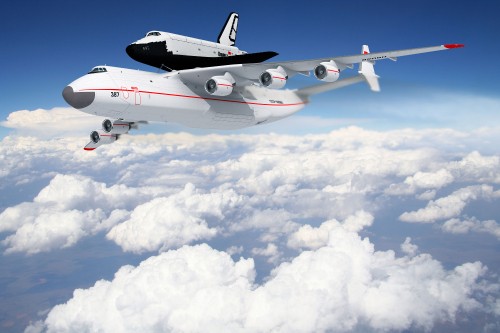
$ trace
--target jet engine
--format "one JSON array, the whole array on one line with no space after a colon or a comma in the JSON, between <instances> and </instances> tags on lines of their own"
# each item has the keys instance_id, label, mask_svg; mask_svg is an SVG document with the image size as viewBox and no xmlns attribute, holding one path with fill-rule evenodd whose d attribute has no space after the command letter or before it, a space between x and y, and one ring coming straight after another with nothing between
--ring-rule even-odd
<instances>
[{"instance_id":1,"label":"jet engine","mask_svg":"<svg viewBox=\"0 0 500 333\"><path fill-rule=\"evenodd\" d=\"M123 134L127 133L130 129L131 127L130 123L118 120L113 121L115 122L110 122L112 121L108 119L105 119L102 124L102 130L108 134Z\"/></svg>"},{"instance_id":2,"label":"jet engine","mask_svg":"<svg viewBox=\"0 0 500 333\"><path fill-rule=\"evenodd\" d=\"M92 131L90 135L90 140L95 144L103 145L101 144L109 144L117 140L117 136L113 134L103 132L99 131Z\"/></svg>"},{"instance_id":3,"label":"jet engine","mask_svg":"<svg viewBox=\"0 0 500 333\"><path fill-rule=\"evenodd\" d=\"M262 85L268 88L277 89L284 87L287 81L288 77L285 71L280 67L277 69L268 69L262 73L259 77L259 80Z\"/></svg>"},{"instance_id":4,"label":"jet engine","mask_svg":"<svg viewBox=\"0 0 500 333\"><path fill-rule=\"evenodd\" d=\"M226 96L232 93L233 89L233 84L224 76L215 76L206 81L205 85L205 89L210 95L219 96Z\"/></svg>"},{"instance_id":5,"label":"jet engine","mask_svg":"<svg viewBox=\"0 0 500 333\"><path fill-rule=\"evenodd\" d=\"M336 62L331 61L329 62L323 62L316 66L314 70L314 74L316 78L322 81L329 82L333 82L339 79L340 71L335 63Z\"/></svg>"}]
</instances>

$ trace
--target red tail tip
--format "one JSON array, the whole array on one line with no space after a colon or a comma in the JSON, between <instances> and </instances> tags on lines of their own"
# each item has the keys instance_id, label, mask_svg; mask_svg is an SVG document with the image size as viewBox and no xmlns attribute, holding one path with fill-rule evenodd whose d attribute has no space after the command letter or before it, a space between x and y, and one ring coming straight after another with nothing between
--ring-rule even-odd
<instances>
[{"instance_id":1,"label":"red tail tip","mask_svg":"<svg viewBox=\"0 0 500 333\"><path fill-rule=\"evenodd\" d=\"M445 44L444 47L448 49L456 48L460 48L464 47L464 44Z\"/></svg>"}]
</instances>

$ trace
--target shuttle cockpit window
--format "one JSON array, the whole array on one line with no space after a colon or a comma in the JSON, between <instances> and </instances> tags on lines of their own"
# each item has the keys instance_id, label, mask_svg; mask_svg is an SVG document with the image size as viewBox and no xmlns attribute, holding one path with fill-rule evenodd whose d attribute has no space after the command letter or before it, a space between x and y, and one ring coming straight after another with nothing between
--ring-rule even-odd
<instances>
[{"instance_id":1,"label":"shuttle cockpit window","mask_svg":"<svg viewBox=\"0 0 500 333\"><path fill-rule=\"evenodd\" d=\"M107 69L104 67L95 67L87 74L91 74L98 73L107 72Z\"/></svg>"},{"instance_id":2,"label":"shuttle cockpit window","mask_svg":"<svg viewBox=\"0 0 500 333\"><path fill-rule=\"evenodd\" d=\"M161 35L160 32L156 31L151 31L153 32L149 32L146 36L146 37L151 36L159 36Z\"/></svg>"}]
</instances>

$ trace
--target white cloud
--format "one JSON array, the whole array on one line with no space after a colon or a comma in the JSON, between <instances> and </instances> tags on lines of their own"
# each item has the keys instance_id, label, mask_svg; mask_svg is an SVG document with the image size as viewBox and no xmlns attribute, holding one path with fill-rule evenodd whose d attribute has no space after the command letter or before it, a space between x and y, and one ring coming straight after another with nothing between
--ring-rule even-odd
<instances>
[{"instance_id":1,"label":"white cloud","mask_svg":"<svg viewBox=\"0 0 500 333\"><path fill-rule=\"evenodd\" d=\"M400 194L414 193L421 200L432 200L437 191L459 182L476 183L480 180L495 184L500 172L498 156L483 156L478 152L443 155L438 148L460 138L462 143L470 139L472 134L451 130L402 130L379 132L350 127L328 133L303 136L277 135L212 135L200 136L184 133L157 135L132 135L92 153L81 150L83 142L73 138L45 140L19 136L3 138L0 148L0 155L5 156L0 173L0 188L13 188L46 178L60 179L60 185L43 189L34 201L20 204L34 207L54 205L60 214L76 209L82 213L99 207L106 218L115 210L124 210L122 219L111 219L104 231L116 225L108 237L130 251L140 252L171 248L199 240L256 230L260 233L258 240L277 244L298 230L302 220L343 220L361 210L376 212L384 202L372 199L382 197L396 187L403 189ZM168 228L165 217L148 220L149 232L136 235L140 219L130 215L142 217L146 211L144 205L160 212L161 207L150 203L153 198L166 198L179 220L186 218L201 229L194 233L181 235ZM413 219L420 214L429 215L424 219L452 218L464 210L469 199L447 204L445 198L431 202L427 208L401 215L403 220ZM14 232L28 220L13 216L20 213L24 206L13 206L3 212L4 229ZM83 173L88 180L69 181L66 188L58 173ZM180 199L175 199L187 183L192 183L199 193ZM207 209L179 202L185 199L207 205ZM168 239L164 241L155 228L165 231ZM107 179L109 186L99 182L91 179ZM237 201L223 203L225 195ZM85 232L82 237L93 235L96 232ZM59 203L47 203L49 199Z\"/></svg>"},{"instance_id":2,"label":"white cloud","mask_svg":"<svg viewBox=\"0 0 500 333\"><path fill-rule=\"evenodd\" d=\"M235 206L242 200L232 189L224 192L203 194L197 192L193 184L187 184L184 190L169 197L157 198L144 204L137 206L131 214L130 219L112 228L107 235L108 239L115 241L125 251L140 253L145 251L164 250L183 245L197 240L213 238L217 233L217 229L209 227L204 217L213 216L220 219L224 217L224 210Z\"/></svg>"},{"instance_id":3,"label":"white cloud","mask_svg":"<svg viewBox=\"0 0 500 333\"><path fill-rule=\"evenodd\" d=\"M219 222L225 218L225 214L239 207L244 200L243 196L237 194L234 190L230 189L208 193L197 190L193 184L188 183L183 190L168 197L157 198L141 205L137 206L131 214L130 219L112 228L107 235L108 239L115 241L125 251L140 253L145 251L164 250L190 243L197 240L213 238L217 233L217 229L208 227L206 218L214 218Z\"/></svg>"},{"instance_id":4,"label":"white cloud","mask_svg":"<svg viewBox=\"0 0 500 333\"><path fill-rule=\"evenodd\" d=\"M436 190L428 190L416 196L417 199L427 201L434 199L437 193Z\"/></svg>"},{"instance_id":5,"label":"white cloud","mask_svg":"<svg viewBox=\"0 0 500 333\"><path fill-rule=\"evenodd\" d=\"M46 322L49 331L86 331L91 330L115 332L156 332L169 331L175 328L182 331L222 330L227 331L238 328L238 324L222 312L232 307L239 308L238 295L241 291L250 290L255 273L253 261L242 259L234 263L227 254L213 250L205 245L193 247L184 247L175 251L170 251L148 259L138 267L124 266L115 275L113 281L98 281L93 288L85 290L76 290L73 298L65 304L57 306L49 313Z\"/></svg>"},{"instance_id":6,"label":"white cloud","mask_svg":"<svg viewBox=\"0 0 500 333\"><path fill-rule=\"evenodd\" d=\"M40 252L45 252L55 248L65 248L73 245L81 238L95 231L99 224L106 218L102 210L91 210L83 212L75 210L61 212L55 211L43 212L39 212L36 217L30 216L33 220L29 223L25 223L17 229L15 233L7 237L1 244L8 247L4 253L25 252L28 254L34 254Z\"/></svg>"},{"instance_id":7,"label":"white cloud","mask_svg":"<svg viewBox=\"0 0 500 333\"><path fill-rule=\"evenodd\" d=\"M332 220L324 222L317 229L307 224L302 226L295 232L291 234L288 238L287 246L296 249L302 248L313 249L317 249L324 246L328 243L330 231L331 232L339 228L343 228L353 232L359 232L364 228L371 225L373 222L373 215L363 211L357 211L354 215L350 216L342 223L336 220Z\"/></svg>"},{"instance_id":8,"label":"white cloud","mask_svg":"<svg viewBox=\"0 0 500 333\"><path fill-rule=\"evenodd\" d=\"M71 246L83 237L95 234L103 230L107 230L117 223L124 220L128 215L126 207L135 204L143 198L153 196L157 191L146 188L141 190L131 189L123 185L115 185L108 187L103 183L96 182L87 177L75 175L56 175L47 186L42 189L32 202L25 202L8 208L0 214L0 231L13 232L2 241L3 245L7 247L5 253L22 252L33 254Z\"/></svg>"},{"instance_id":9,"label":"white cloud","mask_svg":"<svg viewBox=\"0 0 500 333\"><path fill-rule=\"evenodd\" d=\"M267 262L272 263L278 263L282 254L283 253L278 250L278 248L275 244L271 243L269 243L266 248L253 248L250 252L254 255L269 257L268 258Z\"/></svg>"},{"instance_id":10,"label":"white cloud","mask_svg":"<svg viewBox=\"0 0 500 333\"><path fill-rule=\"evenodd\" d=\"M359 232L375 223L366 233L375 233L379 242L383 228L392 228L389 234L399 232L393 222L379 216L404 213L402 219L431 222L459 218L443 224L443 230L456 232L475 231L495 233L498 226L491 215L486 222L466 217L469 203L496 199L495 185L500 183L499 156L488 155L478 142L486 142L499 133L484 131L468 132L446 129L416 130L410 129L382 132L349 127L322 134L300 136L269 134L255 135L196 135L184 133L123 136L118 142L89 153L82 150L87 137L55 139L14 136L4 138L0 145L0 189L4 192L31 189L31 198L20 197L0 214L0 228L7 235L3 242L7 252L37 253L72 246L84 237L105 233L126 252L162 251L137 267L124 266L111 281L100 281L90 289L77 291L69 302L53 309L42 326L50 330L161 331L169 330L240 331L317 331L430 329L436 321L450 321L475 309L480 311L480 297L475 294L479 284L492 285L480 278L486 270L481 263L466 263L450 270L412 243L409 236L401 246L403 257L397 257L393 251L375 251L374 244L359 236ZM272 264L272 275L261 277L265 283L255 283L253 260L231 261L227 255L262 256ZM205 246L184 247L176 251L168 250L209 239L214 247L228 248L226 254ZM432 200L426 207L412 211L415 199ZM25 126L29 132L41 122L35 121ZM54 112L40 112L41 116L56 116Z\"/></svg>"},{"instance_id":11,"label":"white cloud","mask_svg":"<svg viewBox=\"0 0 500 333\"><path fill-rule=\"evenodd\" d=\"M412 240L411 237L406 237L406 238L403 244L401 244L401 249L403 252L404 253L410 256L414 256L418 251L418 246L414 244L411 243Z\"/></svg>"},{"instance_id":12,"label":"white cloud","mask_svg":"<svg viewBox=\"0 0 500 333\"><path fill-rule=\"evenodd\" d=\"M467 263L448 271L429 255L424 254L413 257L396 257L393 251L375 251L373 244L347 228L339 227L330 237L327 245L316 250L303 252L291 261L283 263L274 270L268 281L260 285L254 285L255 269L251 259L234 262L229 255L203 245L172 250L146 260L137 267L123 266L111 281L100 280L90 289L76 290L69 302L54 307L43 322L35 324L32 329L42 326L48 332L106 331L121 332L208 331L227 332L307 332L344 331L367 327L371 330L404 330L414 327L430 330L436 322L454 320L458 313L466 313L481 308L474 295L486 270L480 263Z\"/></svg>"},{"instance_id":13,"label":"white cloud","mask_svg":"<svg viewBox=\"0 0 500 333\"><path fill-rule=\"evenodd\" d=\"M500 239L500 226L495 220L480 221L476 218L472 217L467 219L462 220L457 218L454 218L447 221L441 227L443 231L455 234L465 234L471 231L488 233Z\"/></svg>"},{"instance_id":14,"label":"white cloud","mask_svg":"<svg viewBox=\"0 0 500 333\"><path fill-rule=\"evenodd\" d=\"M433 198L436 190L440 189L456 181L465 182L474 182L485 183L485 182L497 184L500 182L500 160L498 156L482 156L478 151L473 151L457 161L434 161L428 166L432 171L427 172L419 171L413 175L408 177L401 183L396 183L392 184L386 189L385 193L391 195L405 195L414 194L424 189L426 191L416 196L422 200L429 200Z\"/></svg>"},{"instance_id":15,"label":"white cloud","mask_svg":"<svg viewBox=\"0 0 500 333\"><path fill-rule=\"evenodd\" d=\"M482 156L478 151L473 151L465 156L464 158L459 161L453 161L448 164L449 169L455 177L464 180L472 180L478 182L485 182L500 183L500 156Z\"/></svg>"},{"instance_id":16,"label":"white cloud","mask_svg":"<svg viewBox=\"0 0 500 333\"><path fill-rule=\"evenodd\" d=\"M225 250L226 253L232 256L234 255L243 253L244 249L244 247L240 245L241 246L231 246Z\"/></svg>"},{"instance_id":17,"label":"white cloud","mask_svg":"<svg viewBox=\"0 0 500 333\"><path fill-rule=\"evenodd\" d=\"M436 172L429 173L427 172L418 172L414 175L406 179L405 182L407 184L411 187L414 187L426 189L438 189L451 183L454 181L454 177L449 171L444 169L441 169Z\"/></svg>"},{"instance_id":18,"label":"white cloud","mask_svg":"<svg viewBox=\"0 0 500 333\"><path fill-rule=\"evenodd\" d=\"M240 220L230 223L229 228L229 232L243 232L254 229L262 231L261 241L266 242L270 242L274 241L282 235L290 233L298 228L298 224L292 221L290 213L282 209L267 209L259 210L258 206L251 211L250 211L247 216Z\"/></svg>"},{"instance_id":19,"label":"white cloud","mask_svg":"<svg viewBox=\"0 0 500 333\"><path fill-rule=\"evenodd\" d=\"M301 226L298 230L289 236L287 244L288 247L296 249L304 248L313 249L317 249L327 244L330 231L340 224L335 220L331 220L322 223L319 228L315 228L310 225L305 225Z\"/></svg>"},{"instance_id":20,"label":"white cloud","mask_svg":"<svg viewBox=\"0 0 500 333\"><path fill-rule=\"evenodd\" d=\"M422 208L416 211L402 213L399 219L402 221L407 222L430 223L440 220L455 217L461 214L466 205L472 201L480 199L491 199L500 197L500 191L494 191L493 187L488 185L473 185L457 190L445 197L440 198L434 201L430 201L425 208Z\"/></svg>"},{"instance_id":21,"label":"white cloud","mask_svg":"<svg viewBox=\"0 0 500 333\"><path fill-rule=\"evenodd\" d=\"M99 129L104 118L84 113L68 107L69 108L54 108L50 110L41 109L31 110L22 110L10 113L5 121L1 122L0 125L8 128L15 129L18 135L34 136L43 138L56 137L62 137L74 134L80 135L84 133L87 134L92 130Z\"/></svg>"}]
</instances>

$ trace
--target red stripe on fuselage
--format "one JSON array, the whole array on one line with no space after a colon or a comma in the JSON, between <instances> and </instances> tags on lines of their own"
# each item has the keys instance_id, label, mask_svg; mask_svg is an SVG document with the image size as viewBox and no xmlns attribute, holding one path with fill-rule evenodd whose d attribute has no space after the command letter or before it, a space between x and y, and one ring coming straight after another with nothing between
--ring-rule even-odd
<instances>
[{"instance_id":1,"label":"red stripe on fuselage","mask_svg":"<svg viewBox=\"0 0 500 333\"><path fill-rule=\"evenodd\" d=\"M256 103L258 102L248 102L233 100L228 100L224 99L196 96L179 94L156 92L151 91L135 90L120 89L108 88L88 88L86 89L81 89L78 91L127 91L131 92L135 91L140 93L144 93L160 95L167 96L187 98L208 100L215 101L232 103L252 105L271 106L293 106L306 104L305 102L286 104Z\"/></svg>"}]
</instances>

